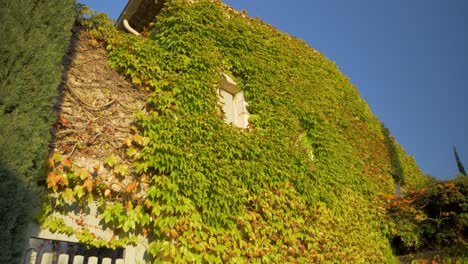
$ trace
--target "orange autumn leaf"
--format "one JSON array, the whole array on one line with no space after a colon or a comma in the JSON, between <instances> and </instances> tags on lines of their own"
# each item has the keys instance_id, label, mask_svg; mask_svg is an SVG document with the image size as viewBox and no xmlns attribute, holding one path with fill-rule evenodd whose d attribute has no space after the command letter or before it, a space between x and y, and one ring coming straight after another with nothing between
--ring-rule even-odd
<instances>
[{"instance_id":1,"label":"orange autumn leaf","mask_svg":"<svg viewBox=\"0 0 468 264\"><path fill-rule=\"evenodd\" d=\"M57 174L53 172L49 173L46 180L47 186L48 188L52 188L55 191L57 191L58 187L61 186L68 186L68 179L66 175L64 174Z\"/></svg>"},{"instance_id":2,"label":"orange autumn leaf","mask_svg":"<svg viewBox=\"0 0 468 264\"><path fill-rule=\"evenodd\" d=\"M98 44L99 44L97 40L93 38L94 39L90 39L89 42L89 44L92 46L98 46Z\"/></svg>"},{"instance_id":3,"label":"orange autumn leaf","mask_svg":"<svg viewBox=\"0 0 468 264\"><path fill-rule=\"evenodd\" d=\"M98 164L94 165L93 168L94 172L98 172L100 168L100 165Z\"/></svg>"},{"instance_id":4,"label":"orange autumn leaf","mask_svg":"<svg viewBox=\"0 0 468 264\"><path fill-rule=\"evenodd\" d=\"M60 183L60 185L64 186L68 186L68 178L66 174L59 174L58 176L57 174L58 183Z\"/></svg>"},{"instance_id":5,"label":"orange autumn leaf","mask_svg":"<svg viewBox=\"0 0 468 264\"><path fill-rule=\"evenodd\" d=\"M66 166L71 166L72 164L72 162L68 159L67 159L63 161L63 165Z\"/></svg>"},{"instance_id":6,"label":"orange autumn leaf","mask_svg":"<svg viewBox=\"0 0 468 264\"><path fill-rule=\"evenodd\" d=\"M82 188L86 188L88 192L91 192L93 188L93 183L92 179L89 178L85 180L82 186L84 187Z\"/></svg>"},{"instance_id":7,"label":"orange autumn leaf","mask_svg":"<svg viewBox=\"0 0 468 264\"><path fill-rule=\"evenodd\" d=\"M139 178L140 181L142 182L146 182L147 180L147 175L146 174L142 174Z\"/></svg>"},{"instance_id":8,"label":"orange autumn leaf","mask_svg":"<svg viewBox=\"0 0 468 264\"><path fill-rule=\"evenodd\" d=\"M132 144L131 139L127 138L124 138L123 141L124 145L127 145L125 146L130 147Z\"/></svg>"},{"instance_id":9,"label":"orange autumn leaf","mask_svg":"<svg viewBox=\"0 0 468 264\"><path fill-rule=\"evenodd\" d=\"M395 195L381 194L381 197L386 198L384 199L392 200L396 198L396 196Z\"/></svg>"},{"instance_id":10,"label":"orange autumn leaf","mask_svg":"<svg viewBox=\"0 0 468 264\"><path fill-rule=\"evenodd\" d=\"M132 192L136 190L136 185L138 184L134 181L128 185L125 190L126 190L127 194L128 193Z\"/></svg>"},{"instance_id":11,"label":"orange autumn leaf","mask_svg":"<svg viewBox=\"0 0 468 264\"><path fill-rule=\"evenodd\" d=\"M57 177L55 173L51 172L52 173L49 173L46 180L47 184L48 189L49 188L53 188L54 191L58 190L57 189Z\"/></svg>"},{"instance_id":12,"label":"orange autumn leaf","mask_svg":"<svg viewBox=\"0 0 468 264\"><path fill-rule=\"evenodd\" d=\"M90 175L90 172L85 168L80 168L77 172L76 174L83 180L87 179Z\"/></svg>"},{"instance_id":13,"label":"orange autumn leaf","mask_svg":"<svg viewBox=\"0 0 468 264\"><path fill-rule=\"evenodd\" d=\"M59 120L61 124L65 126L69 123L67 119L65 118L63 114L60 114L59 116Z\"/></svg>"},{"instance_id":14,"label":"orange autumn leaf","mask_svg":"<svg viewBox=\"0 0 468 264\"><path fill-rule=\"evenodd\" d=\"M455 183L451 182L448 183L444 185L449 188L454 188L456 186Z\"/></svg>"}]
</instances>

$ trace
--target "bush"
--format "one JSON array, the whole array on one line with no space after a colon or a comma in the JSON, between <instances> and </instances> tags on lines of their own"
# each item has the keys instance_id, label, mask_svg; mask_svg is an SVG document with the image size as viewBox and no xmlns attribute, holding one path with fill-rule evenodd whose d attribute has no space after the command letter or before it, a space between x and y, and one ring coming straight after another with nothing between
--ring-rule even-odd
<instances>
[{"instance_id":1,"label":"bush","mask_svg":"<svg viewBox=\"0 0 468 264\"><path fill-rule=\"evenodd\" d=\"M0 214L0 247L3 251L0 255L0 263L15 263L20 261L28 225L31 218L30 209L32 205L31 195L37 190L37 183L44 175L45 160L48 154L48 146L51 141L51 130L56 115L53 108L58 102L59 88L63 71L62 60L68 47L72 28L75 18L75 4L73 0L52 0L48 1L28 0L21 1L11 0L0 1L0 16L2 20L0 27L2 34L0 41L0 146Z\"/></svg>"},{"instance_id":2,"label":"bush","mask_svg":"<svg viewBox=\"0 0 468 264\"><path fill-rule=\"evenodd\" d=\"M401 197L389 197L388 210L390 217L395 222L394 231L394 245L399 254L428 250L441 249L447 247L460 246L464 246L468 233L468 205L467 201L468 189L467 187L468 179L464 177L455 180L431 185L418 190L412 191Z\"/></svg>"},{"instance_id":3,"label":"bush","mask_svg":"<svg viewBox=\"0 0 468 264\"><path fill-rule=\"evenodd\" d=\"M68 47L72 28L75 18L75 5L73 0L59 0L45 1L27 0L23 1L5 0L0 3L1 30L2 34L0 41L0 62L2 66L0 70L0 122L0 158L11 171L32 188L42 175L49 144L51 140L51 128L55 120L54 105L58 103L59 89L63 69L62 60Z\"/></svg>"},{"instance_id":4,"label":"bush","mask_svg":"<svg viewBox=\"0 0 468 264\"><path fill-rule=\"evenodd\" d=\"M26 232L31 214L31 193L24 187L22 183L18 181L18 178L0 164L0 247L2 250L2 254L0 254L0 263L19 263L21 259L26 238Z\"/></svg>"}]
</instances>

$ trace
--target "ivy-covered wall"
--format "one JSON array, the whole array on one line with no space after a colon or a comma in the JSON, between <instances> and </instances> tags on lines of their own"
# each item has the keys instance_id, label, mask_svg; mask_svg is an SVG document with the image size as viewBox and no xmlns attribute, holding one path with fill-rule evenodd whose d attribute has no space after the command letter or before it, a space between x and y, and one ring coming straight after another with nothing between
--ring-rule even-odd
<instances>
[{"instance_id":1,"label":"ivy-covered wall","mask_svg":"<svg viewBox=\"0 0 468 264\"><path fill-rule=\"evenodd\" d=\"M415 163L394 140L361 98L357 90L332 62L302 41L281 32L259 20L247 17L218 1L203 0L195 1L173 0L167 2L152 28L143 38L116 31L98 16L84 22L88 32L106 44L110 64L149 92L148 111L137 113L139 136L125 147L129 158L135 159L135 166L143 178L150 182L143 200L134 200L129 195L103 199L105 222L117 232L141 233L149 239L148 252L156 259L168 262L286 262L317 263L321 262L378 263L395 261L388 239L390 224L385 217L385 207L378 194L395 192L394 182L398 181L406 189L423 184L427 180ZM250 115L249 128L241 129L225 123L217 95L217 82L223 73L232 77L244 92ZM93 193L94 197L105 197L104 188L97 187ZM79 182L79 176L68 175Z\"/></svg>"}]
</instances>

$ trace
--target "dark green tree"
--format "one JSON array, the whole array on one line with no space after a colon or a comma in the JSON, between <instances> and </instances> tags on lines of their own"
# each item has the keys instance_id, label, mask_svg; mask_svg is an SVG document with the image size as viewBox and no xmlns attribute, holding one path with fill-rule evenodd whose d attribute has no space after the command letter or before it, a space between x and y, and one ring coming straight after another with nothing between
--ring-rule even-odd
<instances>
[{"instance_id":1,"label":"dark green tree","mask_svg":"<svg viewBox=\"0 0 468 264\"><path fill-rule=\"evenodd\" d=\"M37 182L45 178L45 166L52 137L51 131L57 114L54 108L58 103L59 89L64 71L63 60L69 46L74 22L76 18L75 0L1 0L0 5L1 30L0 45L0 191L0 247L2 251L0 255L0 263L20 263L28 225L31 219L30 208L39 202Z\"/></svg>"},{"instance_id":2,"label":"dark green tree","mask_svg":"<svg viewBox=\"0 0 468 264\"><path fill-rule=\"evenodd\" d=\"M70 43L71 31L76 17L75 0L53 0L49 1L27 0L22 1L10 0L0 1L1 33L0 46L0 160L16 175L20 175L24 182L33 186L44 171L44 161L48 153L48 146L52 137L50 132L56 116L54 106L58 104L59 90L64 67L62 61Z\"/></svg>"},{"instance_id":3,"label":"dark green tree","mask_svg":"<svg viewBox=\"0 0 468 264\"><path fill-rule=\"evenodd\" d=\"M25 187L11 171L4 167L0 161L0 247L3 251L0 255L0 263L20 263L22 256L24 247L27 237L27 230L31 217L31 198L32 196L28 188Z\"/></svg>"},{"instance_id":4,"label":"dark green tree","mask_svg":"<svg viewBox=\"0 0 468 264\"><path fill-rule=\"evenodd\" d=\"M467 175L463 165L458 154L456 147L455 146L453 147L455 158L457 163L458 169L460 173L461 174L465 176Z\"/></svg>"}]
</instances>

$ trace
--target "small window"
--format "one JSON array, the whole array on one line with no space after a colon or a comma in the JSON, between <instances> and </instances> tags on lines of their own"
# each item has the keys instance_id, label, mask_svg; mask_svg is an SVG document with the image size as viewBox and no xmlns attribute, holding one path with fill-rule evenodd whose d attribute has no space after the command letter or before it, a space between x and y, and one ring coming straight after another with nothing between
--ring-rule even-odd
<instances>
[{"instance_id":1,"label":"small window","mask_svg":"<svg viewBox=\"0 0 468 264\"><path fill-rule=\"evenodd\" d=\"M230 124L231 123L236 126L243 128L247 128L249 115L247 109L247 104L244 97L243 93L234 81L227 75L223 74L221 79L219 82L218 96L221 103L223 111L225 115L225 119L226 123Z\"/></svg>"},{"instance_id":2,"label":"small window","mask_svg":"<svg viewBox=\"0 0 468 264\"><path fill-rule=\"evenodd\" d=\"M401 185L397 182L395 182L395 188L396 196L401 196L402 194Z\"/></svg>"}]
</instances>

